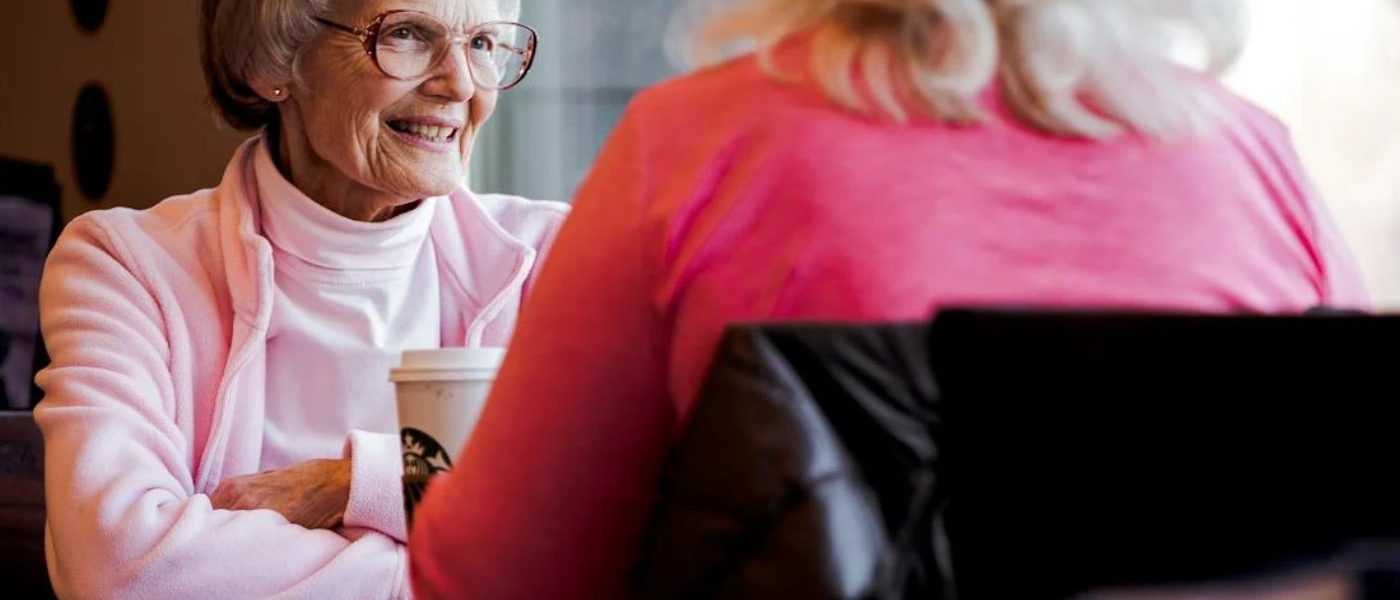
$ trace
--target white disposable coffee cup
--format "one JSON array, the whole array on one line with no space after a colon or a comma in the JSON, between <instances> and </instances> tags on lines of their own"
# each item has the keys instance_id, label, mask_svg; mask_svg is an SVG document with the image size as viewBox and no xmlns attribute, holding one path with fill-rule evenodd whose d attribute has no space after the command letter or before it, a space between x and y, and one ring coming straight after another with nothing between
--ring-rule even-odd
<instances>
[{"instance_id":1,"label":"white disposable coffee cup","mask_svg":"<svg viewBox=\"0 0 1400 600\"><path fill-rule=\"evenodd\" d=\"M420 478L424 481L432 475L450 470L452 463L472 432L481 414L505 352L504 348L445 348L428 350L403 351L399 367L391 369L390 378L395 384L405 479Z\"/></svg>"}]
</instances>

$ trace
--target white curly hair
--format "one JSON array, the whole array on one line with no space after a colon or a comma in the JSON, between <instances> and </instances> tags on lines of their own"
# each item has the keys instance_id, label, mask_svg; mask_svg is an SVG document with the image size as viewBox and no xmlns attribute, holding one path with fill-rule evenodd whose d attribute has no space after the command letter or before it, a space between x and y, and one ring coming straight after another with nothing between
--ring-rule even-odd
<instances>
[{"instance_id":1,"label":"white curly hair","mask_svg":"<svg viewBox=\"0 0 1400 600\"><path fill-rule=\"evenodd\" d=\"M1214 122L1216 111L1198 78L1183 68L1185 55L1196 58L1191 66L1210 76L1219 76L1237 57L1243 45L1243 8L1237 0L731 0L707 5L687 14L698 29L685 55L691 64L711 64L741 51L758 50L771 70L765 51L796 31L813 31L812 72L832 100L853 111L904 121L916 114L950 123L975 123L985 118L976 102L977 95L997 78L1010 111L1027 125L1052 134L1103 139L1130 129L1157 138L1198 131Z\"/></svg>"}]
</instances>

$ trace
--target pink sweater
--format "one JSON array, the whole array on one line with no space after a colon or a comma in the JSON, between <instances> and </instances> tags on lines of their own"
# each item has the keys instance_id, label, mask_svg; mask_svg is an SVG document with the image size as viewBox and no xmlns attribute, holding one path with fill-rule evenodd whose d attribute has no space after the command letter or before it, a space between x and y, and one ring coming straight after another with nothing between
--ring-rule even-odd
<instances>
[{"instance_id":1,"label":"pink sweater","mask_svg":"<svg viewBox=\"0 0 1400 600\"><path fill-rule=\"evenodd\" d=\"M834 108L812 84L782 85L767 78L750 58L649 88L632 102L587 179L529 302L484 415L456 470L432 486L410 537L415 590L424 598L619 598L652 505L655 477L694 397L723 327L733 322L778 319L850 320L923 319L940 305L991 303L1188 309L1206 311L1295 311L1323 303L1364 308L1369 304L1355 265L1310 186L1282 126L1263 112L1219 90L1234 118L1214 136L1159 145L1132 136L1105 143L1046 138L1001 118L983 127L957 129L926 122L903 126L877 123ZM990 93L987 108L1003 113Z\"/></svg>"},{"instance_id":2,"label":"pink sweater","mask_svg":"<svg viewBox=\"0 0 1400 600\"><path fill-rule=\"evenodd\" d=\"M208 497L225 478L259 471L265 424L266 375L284 369L309 379L327 376L324 364L335 356L312 356L297 364L267 362L267 337L274 292L273 249L260 231L256 138L240 147L217 188L167 200L144 212L122 209L88 213L68 225L47 263L41 290L42 328L53 362L37 379L46 395L35 414L45 438L49 571L62 598L352 598L409 598L397 435L343 431L352 468L352 488L342 531L306 530L272 511L212 510ZM519 304L568 209L565 205L459 191L437 202L428 238L437 260L442 345L503 345L512 333ZM310 410L341 411L346 398L302 398Z\"/></svg>"}]
</instances>

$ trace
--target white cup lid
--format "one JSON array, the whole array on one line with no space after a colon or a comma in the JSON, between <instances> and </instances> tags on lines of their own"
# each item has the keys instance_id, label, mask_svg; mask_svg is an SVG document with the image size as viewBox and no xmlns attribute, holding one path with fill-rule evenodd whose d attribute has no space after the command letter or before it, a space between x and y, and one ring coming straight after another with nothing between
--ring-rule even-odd
<instances>
[{"instance_id":1,"label":"white cup lid","mask_svg":"<svg viewBox=\"0 0 1400 600\"><path fill-rule=\"evenodd\" d=\"M460 348L447 348L404 351L401 356L400 365L391 371L391 380L399 380L401 376L406 376L416 372L484 371L494 373L500 366L505 354L505 348L493 347Z\"/></svg>"}]
</instances>

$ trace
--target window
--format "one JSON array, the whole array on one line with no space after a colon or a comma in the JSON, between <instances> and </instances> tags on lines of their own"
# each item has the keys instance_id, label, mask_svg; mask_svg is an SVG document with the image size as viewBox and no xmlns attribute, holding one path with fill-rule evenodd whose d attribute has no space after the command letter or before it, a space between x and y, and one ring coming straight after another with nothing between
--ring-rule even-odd
<instances>
[{"instance_id":1,"label":"window","mask_svg":"<svg viewBox=\"0 0 1400 600\"><path fill-rule=\"evenodd\" d=\"M503 94L495 115L483 131L474 151L472 173L474 189L485 192L506 192L534 198L568 200L586 174L596 154L621 115L633 93L679 71L667 61L662 42L673 13L683 0L524 0L521 20L537 29L540 35L539 59L523 84Z\"/></svg>"}]
</instances>

